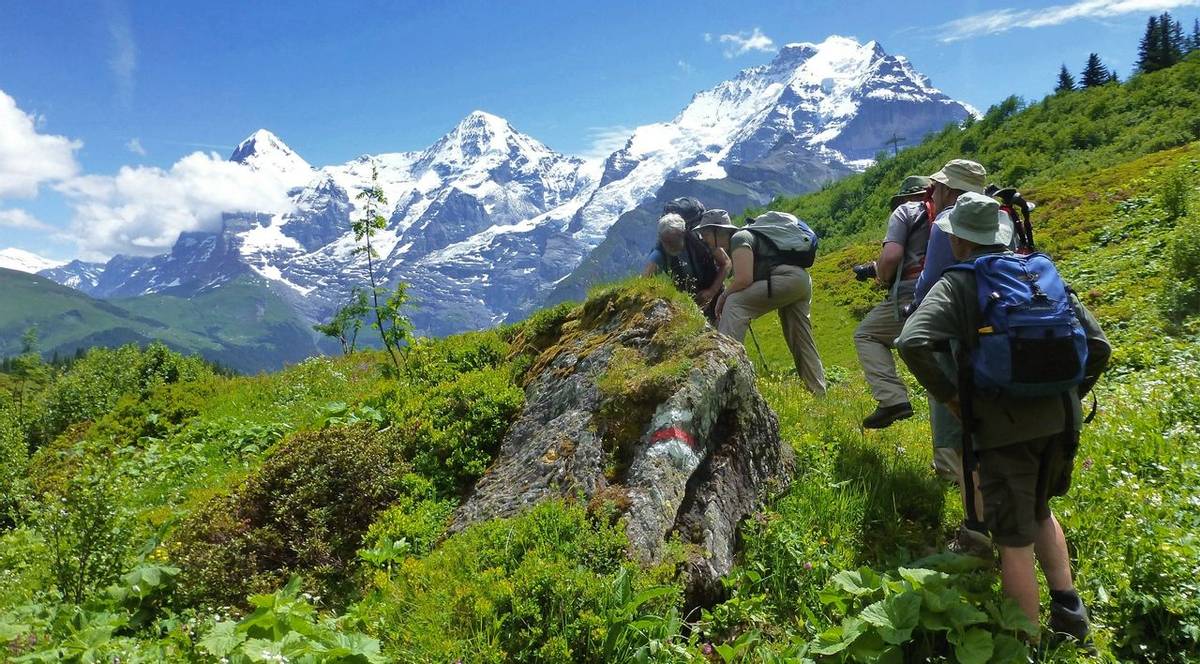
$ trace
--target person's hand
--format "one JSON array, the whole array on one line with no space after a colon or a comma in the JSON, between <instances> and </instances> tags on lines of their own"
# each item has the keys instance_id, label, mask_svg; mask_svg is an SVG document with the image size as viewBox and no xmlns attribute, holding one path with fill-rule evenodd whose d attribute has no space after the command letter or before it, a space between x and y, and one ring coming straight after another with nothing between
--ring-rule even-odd
<instances>
[{"instance_id":1,"label":"person's hand","mask_svg":"<svg viewBox=\"0 0 1200 664\"><path fill-rule=\"evenodd\" d=\"M716 293L714 289L709 288L699 291L694 297L694 298L698 306L703 309L711 302Z\"/></svg>"},{"instance_id":2,"label":"person's hand","mask_svg":"<svg viewBox=\"0 0 1200 664\"><path fill-rule=\"evenodd\" d=\"M723 313L723 309L725 305L728 295L727 291L721 295L717 302L714 313L715 314L715 318L719 321Z\"/></svg>"},{"instance_id":3,"label":"person's hand","mask_svg":"<svg viewBox=\"0 0 1200 664\"><path fill-rule=\"evenodd\" d=\"M956 398L954 398L944 404L961 423L962 418L960 401Z\"/></svg>"},{"instance_id":4,"label":"person's hand","mask_svg":"<svg viewBox=\"0 0 1200 664\"><path fill-rule=\"evenodd\" d=\"M877 277L876 264L873 260L872 262L853 266L851 271L854 273L856 281L864 282L870 279Z\"/></svg>"}]
</instances>

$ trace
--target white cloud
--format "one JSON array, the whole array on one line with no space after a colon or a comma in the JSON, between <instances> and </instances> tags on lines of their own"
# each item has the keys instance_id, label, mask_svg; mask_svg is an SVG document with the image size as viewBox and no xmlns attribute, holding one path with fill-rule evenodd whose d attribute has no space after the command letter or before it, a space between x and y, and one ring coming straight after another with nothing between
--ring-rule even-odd
<instances>
[{"instance_id":1,"label":"white cloud","mask_svg":"<svg viewBox=\"0 0 1200 664\"><path fill-rule=\"evenodd\" d=\"M34 197L40 184L72 177L79 169L73 153L82 146L82 142L70 140L66 137L39 133L37 118L18 109L14 99L0 90L0 197Z\"/></svg>"},{"instance_id":2,"label":"white cloud","mask_svg":"<svg viewBox=\"0 0 1200 664\"><path fill-rule=\"evenodd\" d=\"M41 221L25 210L21 209L0 209L0 227L25 230L48 231L53 230L51 226Z\"/></svg>"},{"instance_id":3,"label":"white cloud","mask_svg":"<svg viewBox=\"0 0 1200 664\"><path fill-rule=\"evenodd\" d=\"M706 43L710 43L713 41L713 37L712 33L706 32L704 33L703 34L703 38Z\"/></svg>"},{"instance_id":4,"label":"white cloud","mask_svg":"<svg viewBox=\"0 0 1200 664\"><path fill-rule=\"evenodd\" d=\"M722 34L719 38L719 42L726 45L724 52L725 58L734 58L754 51L771 52L774 47L774 41L761 32L760 28L755 27L751 33L741 32L734 34Z\"/></svg>"},{"instance_id":5,"label":"white cloud","mask_svg":"<svg viewBox=\"0 0 1200 664\"><path fill-rule=\"evenodd\" d=\"M1018 9L1007 8L990 11L950 21L938 27L941 42L948 43L985 35L997 34L1020 28L1037 28L1057 25L1080 19L1103 19L1133 13L1148 13L1164 11L1179 7L1200 5L1200 0L1083 0L1069 4L1058 5L1035 9Z\"/></svg>"},{"instance_id":6,"label":"white cloud","mask_svg":"<svg viewBox=\"0 0 1200 664\"><path fill-rule=\"evenodd\" d=\"M587 151L579 156L588 160L603 160L622 148L633 134L636 128L622 125L613 125L611 126L596 126L587 128L588 135L591 145Z\"/></svg>"},{"instance_id":7,"label":"white cloud","mask_svg":"<svg viewBox=\"0 0 1200 664\"><path fill-rule=\"evenodd\" d=\"M135 75L137 67L137 47L133 37L131 23L128 12L123 6L110 11L108 25L113 50L109 60L110 69L116 79L118 98L125 107L131 107L135 84Z\"/></svg>"},{"instance_id":8,"label":"white cloud","mask_svg":"<svg viewBox=\"0 0 1200 664\"><path fill-rule=\"evenodd\" d=\"M86 175L58 184L57 189L69 198L74 213L70 230L84 258L95 259L118 253L150 255L169 250L182 231L219 231L223 212L278 212L286 210L289 204L286 194L289 185L280 174L253 170L223 159L215 153L194 152L178 161L168 170L155 167L125 166L114 176Z\"/></svg>"},{"instance_id":9,"label":"white cloud","mask_svg":"<svg viewBox=\"0 0 1200 664\"><path fill-rule=\"evenodd\" d=\"M125 146L130 152L140 156L147 156L147 151L142 145L139 138L135 137L127 142Z\"/></svg>"},{"instance_id":10,"label":"white cloud","mask_svg":"<svg viewBox=\"0 0 1200 664\"><path fill-rule=\"evenodd\" d=\"M694 71L694 67L688 62L684 60L680 59L676 63L678 67L684 75L691 75Z\"/></svg>"}]
</instances>

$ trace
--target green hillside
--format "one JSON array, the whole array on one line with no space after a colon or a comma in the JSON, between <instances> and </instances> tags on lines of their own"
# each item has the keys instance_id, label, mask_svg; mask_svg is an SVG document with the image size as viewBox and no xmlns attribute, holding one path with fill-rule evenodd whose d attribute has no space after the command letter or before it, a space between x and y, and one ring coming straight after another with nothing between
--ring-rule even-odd
<instances>
[{"instance_id":1,"label":"green hillside","mask_svg":"<svg viewBox=\"0 0 1200 664\"><path fill-rule=\"evenodd\" d=\"M245 278L189 299L157 295L101 301L42 277L0 268L0 356L13 356L21 351L21 336L32 327L37 327L40 351L47 357L58 355L66 358L80 349L117 346L129 343L144 345L157 340L180 352L193 353L245 373L278 369L286 363L298 362L318 352L311 331L269 285Z\"/></svg>"},{"instance_id":2,"label":"green hillside","mask_svg":"<svg viewBox=\"0 0 1200 664\"><path fill-rule=\"evenodd\" d=\"M397 373L374 350L338 358L313 358L273 374L227 378L161 347L97 349L62 372L23 357L0 383L0 647L14 661L590 662L1192 662L1200 660L1200 253L1200 143L1196 143L1196 60L1125 83L1062 95L1024 109L999 109L967 129L954 129L823 191L781 203L835 234L814 268L814 329L832 381L828 396L814 400L796 378L774 318L755 324L765 359L758 382L797 458L794 482L742 528L743 556L726 581L727 600L701 611L681 616L681 582L673 562L647 568L629 559L616 503L548 502L517 518L485 522L447 537L448 518L489 464L525 396L522 386L541 339L558 332L573 304L539 312L518 326L416 343ZM956 493L932 475L927 413L879 432L863 432L858 421L874 407L857 366L850 338L858 316L883 294L853 280L848 267L876 253L888 196L907 172L928 172L956 155L975 157L1035 200L1038 237L1097 316L1116 347L1114 367L1098 387L1100 413L1084 433L1072 490L1054 506L1068 534L1078 586L1095 619L1097 656L1091 659L1068 647L1027 648L1013 606L1002 601L995 568L938 552L962 517ZM232 331L247 320L277 321L269 299L225 317L164 298L151 309L121 301L110 325L164 312L207 340L252 345L256 338ZM663 280L633 279L592 294L602 303L618 288L625 301L693 306ZM1099 128L1095 143L1049 149L1046 141L1079 125ZM89 303L62 295L59 312ZM22 320L5 306L3 325Z\"/></svg>"}]
</instances>

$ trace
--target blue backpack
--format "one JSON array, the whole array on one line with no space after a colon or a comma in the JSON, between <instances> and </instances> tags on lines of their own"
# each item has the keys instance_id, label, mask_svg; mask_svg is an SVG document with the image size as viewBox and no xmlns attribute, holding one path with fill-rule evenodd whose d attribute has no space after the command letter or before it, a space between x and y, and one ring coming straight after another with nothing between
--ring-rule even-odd
<instances>
[{"instance_id":1,"label":"blue backpack","mask_svg":"<svg viewBox=\"0 0 1200 664\"><path fill-rule=\"evenodd\" d=\"M1001 394L1012 397L1042 397L1060 394L1083 383L1088 354L1086 334L1074 311L1069 291L1051 260L1043 254L1019 255L1007 253L980 256L972 261L951 266L948 270L970 270L976 274L978 303L981 314L977 346L970 351L975 391L985 394Z\"/></svg>"}]
</instances>

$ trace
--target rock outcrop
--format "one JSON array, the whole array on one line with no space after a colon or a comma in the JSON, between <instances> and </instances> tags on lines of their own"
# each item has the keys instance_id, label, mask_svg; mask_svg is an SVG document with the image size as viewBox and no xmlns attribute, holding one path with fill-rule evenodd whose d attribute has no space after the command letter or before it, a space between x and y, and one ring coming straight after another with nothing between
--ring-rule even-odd
<instances>
[{"instance_id":1,"label":"rock outcrop","mask_svg":"<svg viewBox=\"0 0 1200 664\"><path fill-rule=\"evenodd\" d=\"M615 504L623 515L634 555L649 563L663 559L670 538L677 536L687 551L688 604L702 606L718 599L719 579L733 565L738 527L770 491L787 486L792 459L790 448L780 442L776 417L756 390L753 369L741 345L709 328L694 305L662 281L639 280L600 292L556 321L529 324L518 343L537 355L526 376L527 403L505 437L496 460L455 516L454 530L480 520L513 515L541 500L571 496L597 504Z\"/></svg>"}]
</instances>

